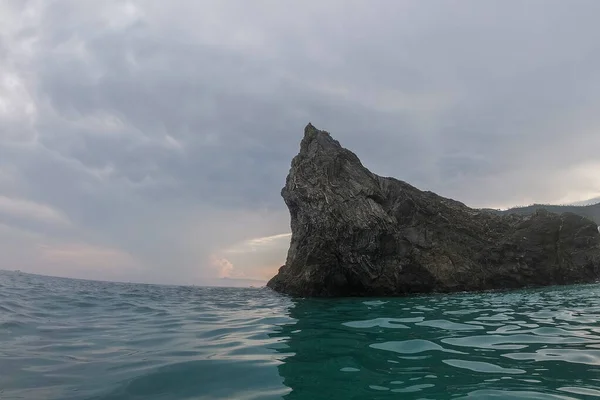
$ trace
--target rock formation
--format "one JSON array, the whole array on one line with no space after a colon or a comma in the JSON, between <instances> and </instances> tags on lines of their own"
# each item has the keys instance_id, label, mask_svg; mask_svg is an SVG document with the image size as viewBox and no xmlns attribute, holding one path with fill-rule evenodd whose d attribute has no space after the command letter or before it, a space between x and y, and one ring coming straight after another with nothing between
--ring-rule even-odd
<instances>
[{"instance_id":1,"label":"rock formation","mask_svg":"<svg viewBox=\"0 0 600 400\"><path fill-rule=\"evenodd\" d=\"M373 174L363 166L356 155L343 147L327 133L309 124L306 128L299 153L293 160L282 195L290 211L292 235L286 262L267 285L279 292L297 296L392 296L419 293L515 288L530 286L593 282L600 276L600 236L596 223L571 213L555 214L541 210L530 216L496 214L470 208L460 202L418 189L402 181Z\"/></svg>"}]
</instances>

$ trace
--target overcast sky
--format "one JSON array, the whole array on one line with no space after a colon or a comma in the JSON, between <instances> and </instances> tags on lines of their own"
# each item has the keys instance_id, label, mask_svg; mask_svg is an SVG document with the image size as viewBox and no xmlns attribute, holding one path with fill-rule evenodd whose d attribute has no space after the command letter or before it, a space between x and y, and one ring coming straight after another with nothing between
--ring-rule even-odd
<instances>
[{"instance_id":1,"label":"overcast sky","mask_svg":"<svg viewBox=\"0 0 600 400\"><path fill-rule=\"evenodd\" d=\"M504 207L535 202L577 202L600 195L600 0L378 1L327 0L313 1L155 0L52 1L0 0L0 267L46 274L98 279L167 283L208 284L221 277L268 279L284 261L289 239L289 216L279 193L308 122L328 131L375 173L395 177L475 207Z\"/></svg>"}]
</instances>

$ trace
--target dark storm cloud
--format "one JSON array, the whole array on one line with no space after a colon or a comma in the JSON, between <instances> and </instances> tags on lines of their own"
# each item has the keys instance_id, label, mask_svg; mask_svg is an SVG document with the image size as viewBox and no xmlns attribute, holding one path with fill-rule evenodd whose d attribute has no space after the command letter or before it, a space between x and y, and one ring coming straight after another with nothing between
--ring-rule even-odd
<instances>
[{"instance_id":1,"label":"dark storm cloud","mask_svg":"<svg viewBox=\"0 0 600 400\"><path fill-rule=\"evenodd\" d=\"M600 95L600 30L596 22L600 4L594 1L448 1L344 1L311 2L173 1L8 1L0 5L0 197L1 236L11 240L11 264L20 260L31 270L72 275L165 282L202 282L220 275L264 278L279 258L283 261L287 244L288 217L279 193L307 121L329 131L344 145L355 151L373 172L394 176L474 206L506 206L533 201L577 201L600 194L600 164L597 160ZM82 262L90 258L99 260L97 264Z\"/></svg>"}]
</instances>

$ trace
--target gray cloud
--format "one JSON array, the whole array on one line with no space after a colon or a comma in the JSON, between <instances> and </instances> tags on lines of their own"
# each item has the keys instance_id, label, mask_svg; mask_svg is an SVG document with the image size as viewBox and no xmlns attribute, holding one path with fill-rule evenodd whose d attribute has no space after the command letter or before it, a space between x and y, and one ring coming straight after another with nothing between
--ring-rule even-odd
<instances>
[{"instance_id":1,"label":"gray cloud","mask_svg":"<svg viewBox=\"0 0 600 400\"><path fill-rule=\"evenodd\" d=\"M373 1L284 2L272 1L103 1L14 1L0 3L0 218L4 269L18 265L29 271L84 277L176 283L203 283L222 275L265 279L286 254L288 228L288 215L279 193L307 121L331 132L342 144L355 151L373 172L403 179L419 187L478 206L504 207L523 203L578 201L600 195L599 128L600 84L599 3L595 1Z\"/></svg>"}]
</instances>

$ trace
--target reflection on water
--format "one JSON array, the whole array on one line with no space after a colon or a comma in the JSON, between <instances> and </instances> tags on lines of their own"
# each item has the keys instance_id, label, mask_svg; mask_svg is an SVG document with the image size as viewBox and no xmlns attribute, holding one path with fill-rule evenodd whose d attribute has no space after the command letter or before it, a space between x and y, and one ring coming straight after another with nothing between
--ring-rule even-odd
<instances>
[{"instance_id":1,"label":"reflection on water","mask_svg":"<svg viewBox=\"0 0 600 400\"><path fill-rule=\"evenodd\" d=\"M306 299L294 300L288 311L294 322L278 326L272 337L282 341L274 347L284 362L278 366L283 383L292 390L284 397L288 400L329 399L372 399L407 398L438 399L453 398L484 399L493 398L560 399L600 397L600 286L584 285L498 293L462 294L390 299Z\"/></svg>"}]
</instances>

